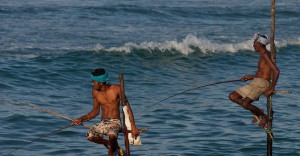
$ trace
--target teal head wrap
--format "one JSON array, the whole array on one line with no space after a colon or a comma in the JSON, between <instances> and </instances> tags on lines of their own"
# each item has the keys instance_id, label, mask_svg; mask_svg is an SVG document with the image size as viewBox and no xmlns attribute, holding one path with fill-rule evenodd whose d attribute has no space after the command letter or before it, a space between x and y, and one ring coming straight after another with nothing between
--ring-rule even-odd
<instances>
[{"instance_id":1,"label":"teal head wrap","mask_svg":"<svg viewBox=\"0 0 300 156\"><path fill-rule=\"evenodd\" d=\"M109 79L108 77L108 73L106 71L105 74L97 76L95 76L91 74L91 79L97 82L104 82L108 83Z\"/></svg>"}]
</instances>

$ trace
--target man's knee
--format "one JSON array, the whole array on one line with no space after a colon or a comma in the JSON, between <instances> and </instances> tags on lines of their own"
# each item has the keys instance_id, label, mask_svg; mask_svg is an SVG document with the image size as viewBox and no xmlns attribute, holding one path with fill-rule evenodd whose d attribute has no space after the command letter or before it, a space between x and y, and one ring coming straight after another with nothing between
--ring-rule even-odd
<instances>
[{"instance_id":1,"label":"man's knee","mask_svg":"<svg viewBox=\"0 0 300 156\"><path fill-rule=\"evenodd\" d=\"M228 97L231 101L236 102L236 99L239 97L236 96L236 92L233 92L230 94L229 95Z\"/></svg>"},{"instance_id":2,"label":"man's knee","mask_svg":"<svg viewBox=\"0 0 300 156\"><path fill-rule=\"evenodd\" d=\"M109 140L113 140L111 141L116 140L117 140L117 137L113 134L109 134L108 136Z\"/></svg>"},{"instance_id":3,"label":"man's knee","mask_svg":"<svg viewBox=\"0 0 300 156\"><path fill-rule=\"evenodd\" d=\"M96 142L103 139L102 137L98 137L90 136L91 137L87 137L87 140L92 142Z\"/></svg>"},{"instance_id":4,"label":"man's knee","mask_svg":"<svg viewBox=\"0 0 300 156\"><path fill-rule=\"evenodd\" d=\"M94 137L87 137L87 140L93 142L94 142Z\"/></svg>"},{"instance_id":5,"label":"man's knee","mask_svg":"<svg viewBox=\"0 0 300 156\"><path fill-rule=\"evenodd\" d=\"M228 98L232 101L234 101L234 96L231 94L233 93L229 94Z\"/></svg>"}]
</instances>

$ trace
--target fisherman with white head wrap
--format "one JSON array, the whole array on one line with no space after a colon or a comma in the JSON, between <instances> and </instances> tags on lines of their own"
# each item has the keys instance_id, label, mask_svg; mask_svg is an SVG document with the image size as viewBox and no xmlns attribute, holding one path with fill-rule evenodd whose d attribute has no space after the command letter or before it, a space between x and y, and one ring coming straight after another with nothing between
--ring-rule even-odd
<instances>
[{"instance_id":1,"label":"fisherman with white head wrap","mask_svg":"<svg viewBox=\"0 0 300 156\"><path fill-rule=\"evenodd\" d=\"M267 35L263 35L258 32L254 34L253 38L254 42L255 40L262 44L266 46L267 45L270 43L269 39Z\"/></svg>"},{"instance_id":2,"label":"fisherman with white head wrap","mask_svg":"<svg viewBox=\"0 0 300 156\"><path fill-rule=\"evenodd\" d=\"M259 33L255 33L253 37L253 47L256 52L259 53L260 57L258 61L258 65L256 73L253 75L246 75L241 78L241 81L245 81L252 80L252 82L243 86L238 88L229 95L229 99L233 102L238 104L245 109L250 111L254 115L261 118L258 127L264 127L270 119L269 116L264 113L262 109L259 108L252 104L252 102L257 101L262 94L265 94L266 97L268 97L274 92L279 76L280 72L276 65L271 59L270 52L266 49L266 45L270 43L269 39L267 35L263 35ZM258 120L254 118L253 123Z\"/></svg>"}]
</instances>

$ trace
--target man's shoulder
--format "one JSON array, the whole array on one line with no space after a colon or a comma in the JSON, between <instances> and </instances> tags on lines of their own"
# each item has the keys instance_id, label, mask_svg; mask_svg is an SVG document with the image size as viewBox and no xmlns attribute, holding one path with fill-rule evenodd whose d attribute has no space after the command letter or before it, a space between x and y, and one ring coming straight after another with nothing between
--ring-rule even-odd
<instances>
[{"instance_id":1,"label":"man's shoulder","mask_svg":"<svg viewBox=\"0 0 300 156\"><path fill-rule=\"evenodd\" d=\"M120 85L116 84L111 84L109 88L109 89L114 91L117 92L115 91L119 92L120 90Z\"/></svg>"},{"instance_id":2,"label":"man's shoulder","mask_svg":"<svg viewBox=\"0 0 300 156\"><path fill-rule=\"evenodd\" d=\"M110 84L110 87L113 88L120 88L120 85L118 84Z\"/></svg>"},{"instance_id":3,"label":"man's shoulder","mask_svg":"<svg viewBox=\"0 0 300 156\"><path fill-rule=\"evenodd\" d=\"M263 49L258 52L262 55L266 54L269 55L272 53L266 49Z\"/></svg>"}]
</instances>

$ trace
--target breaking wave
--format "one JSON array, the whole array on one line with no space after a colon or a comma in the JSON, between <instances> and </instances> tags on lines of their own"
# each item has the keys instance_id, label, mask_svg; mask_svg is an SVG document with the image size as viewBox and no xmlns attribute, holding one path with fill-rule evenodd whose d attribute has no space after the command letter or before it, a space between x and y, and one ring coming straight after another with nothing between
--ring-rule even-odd
<instances>
[{"instance_id":1,"label":"breaking wave","mask_svg":"<svg viewBox=\"0 0 300 156\"><path fill-rule=\"evenodd\" d=\"M203 38L198 38L193 35L187 35L182 41L174 40L162 42L155 42L153 41L149 42L135 43L129 42L119 47L113 47L107 48L101 45L102 44L97 44L91 51L95 51L122 52L129 53L136 49L140 49L145 50L151 52L157 50L163 52L176 51L186 55L196 52L207 53L212 53L227 52L234 53L240 51L253 51L252 43L252 39L247 40L237 43L217 43L211 40ZM300 37L299 39L275 41L277 48L281 48L286 47L289 45L293 45L300 46Z\"/></svg>"}]
</instances>

